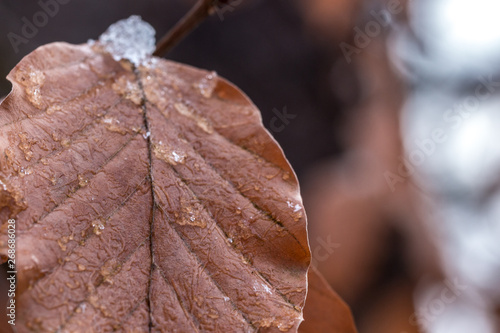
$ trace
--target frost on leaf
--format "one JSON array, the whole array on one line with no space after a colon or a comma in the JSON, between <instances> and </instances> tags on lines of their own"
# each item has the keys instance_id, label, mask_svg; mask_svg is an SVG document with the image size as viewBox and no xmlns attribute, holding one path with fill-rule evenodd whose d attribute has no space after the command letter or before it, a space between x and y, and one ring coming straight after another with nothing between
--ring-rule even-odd
<instances>
[{"instance_id":1,"label":"frost on leaf","mask_svg":"<svg viewBox=\"0 0 500 333\"><path fill-rule=\"evenodd\" d=\"M117 61L124 59L128 60L137 66L141 64L151 56L155 49L155 30L151 25L143 21L138 15L134 15L126 19L117 22L112 25L99 37L99 41L104 47L113 57Z\"/></svg>"},{"instance_id":2,"label":"frost on leaf","mask_svg":"<svg viewBox=\"0 0 500 333\"><path fill-rule=\"evenodd\" d=\"M16 328L21 332L62 332L149 331L191 332L296 332L301 321L307 286L306 275L310 260L305 221L297 181L280 148L262 126L259 110L236 87L212 73L161 59L153 66L140 65L144 56L113 47L112 56L98 46L57 43L41 47L23 59L8 76L14 89L0 106L0 216L5 224L9 218L16 218L18 287ZM8 251L5 225L0 233L0 253L3 259ZM100 39L101 44L113 39L124 29L113 27ZM114 60L123 57L137 64L134 69Z\"/></svg>"}]
</instances>

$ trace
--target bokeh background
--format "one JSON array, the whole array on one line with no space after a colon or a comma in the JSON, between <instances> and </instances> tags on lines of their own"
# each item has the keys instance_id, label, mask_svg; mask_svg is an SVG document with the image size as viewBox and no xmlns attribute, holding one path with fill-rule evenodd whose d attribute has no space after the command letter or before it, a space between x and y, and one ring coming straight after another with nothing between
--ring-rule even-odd
<instances>
[{"instance_id":1,"label":"bokeh background","mask_svg":"<svg viewBox=\"0 0 500 333\"><path fill-rule=\"evenodd\" d=\"M360 333L441 333L500 332L500 115L500 24L497 17L500 4L493 0L231 0L172 51L166 58L217 72L239 86L261 110L264 124L280 144L299 177L309 222L310 242L315 264L333 287L351 307ZM49 1L0 0L0 76L4 78L20 59L39 46L56 41L80 43L97 38L110 24L134 14L151 23L160 37L194 4L188 0L107 1L89 0L60 0L58 11L44 20L40 13ZM8 94L11 85L3 78L0 82L0 97ZM28 31L25 24L39 19L36 31Z\"/></svg>"}]
</instances>

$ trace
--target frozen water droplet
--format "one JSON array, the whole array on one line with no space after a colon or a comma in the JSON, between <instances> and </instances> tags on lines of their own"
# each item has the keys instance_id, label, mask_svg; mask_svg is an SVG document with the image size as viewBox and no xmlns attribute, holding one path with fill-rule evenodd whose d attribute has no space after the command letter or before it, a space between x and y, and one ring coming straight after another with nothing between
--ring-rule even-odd
<instances>
[{"instance_id":1,"label":"frozen water droplet","mask_svg":"<svg viewBox=\"0 0 500 333\"><path fill-rule=\"evenodd\" d=\"M0 185L4 191L7 191L7 187L5 183L4 184L0 178Z\"/></svg>"},{"instance_id":2,"label":"frozen water droplet","mask_svg":"<svg viewBox=\"0 0 500 333\"><path fill-rule=\"evenodd\" d=\"M186 155L182 152L173 150L172 148L168 146L163 144L160 140L157 144L154 144L153 148L153 152L155 155L157 157L172 165L176 165L180 163L181 164L185 162Z\"/></svg>"},{"instance_id":3,"label":"frozen water droplet","mask_svg":"<svg viewBox=\"0 0 500 333\"><path fill-rule=\"evenodd\" d=\"M293 202L289 201L287 201L287 203L288 207L292 208L294 213L299 211L302 207L298 204L294 204Z\"/></svg>"},{"instance_id":4,"label":"frozen water droplet","mask_svg":"<svg viewBox=\"0 0 500 333\"><path fill-rule=\"evenodd\" d=\"M126 76L120 76L112 85L113 90L117 92L118 94L131 101L137 105L141 105L142 101L142 93L140 88L137 82L130 82Z\"/></svg>"},{"instance_id":5,"label":"frozen water droplet","mask_svg":"<svg viewBox=\"0 0 500 333\"><path fill-rule=\"evenodd\" d=\"M70 140L68 139L62 139L61 142L60 142L63 147L68 148L70 145Z\"/></svg>"},{"instance_id":6,"label":"frozen water droplet","mask_svg":"<svg viewBox=\"0 0 500 333\"><path fill-rule=\"evenodd\" d=\"M214 131L211 125L208 120L203 117L195 112L195 109L191 106L187 105L183 103L178 103L174 104L175 109L182 115L191 119L193 119L202 130L211 135Z\"/></svg>"},{"instance_id":7,"label":"frozen water droplet","mask_svg":"<svg viewBox=\"0 0 500 333\"><path fill-rule=\"evenodd\" d=\"M25 89L28 95L28 98L32 104L36 106L37 108L41 108L41 95L39 87L30 87Z\"/></svg>"},{"instance_id":8,"label":"frozen water droplet","mask_svg":"<svg viewBox=\"0 0 500 333\"><path fill-rule=\"evenodd\" d=\"M102 221L97 220L93 222L92 221L93 231L96 235L100 235L104 229L105 227Z\"/></svg>"},{"instance_id":9,"label":"frozen water droplet","mask_svg":"<svg viewBox=\"0 0 500 333\"><path fill-rule=\"evenodd\" d=\"M16 80L20 83L25 87L25 91L30 102L36 107L40 109L42 108L42 101L41 88L45 81L45 74L42 72L37 70L30 66L28 70L26 69L19 69L16 75Z\"/></svg>"},{"instance_id":10,"label":"frozen water droplet","mask_svg":"<svg viewBox=\"0 0 500 333\"><path fill-rule=\"evenodd\" d=\"M174 151L173 150L172 155L173 157L175 162L179 163L183 163L185 156L181 155L180 155Z\"/></svg>"},{"instance_id":11,"label":"frozen water droplet","mask_svg":"<svg viewBox=\"0 0 500 333\"><path fill-rule=\"evenodd\" d=\"M22 132L18 134L18 135L20 139L20 142L18 146L24 154L27 161L31 160L33 156L33 152L31 151L31 147L36 143L34 139L29 138L27 133L23 132Z\"/></svg>"},{"instance_id":12,"label":"frozen water droplet","mask_svg":"<svg viewBox=\"0 0 500 333\"><path fill-rule=\"evenodd\" d=\"M261 284L264 289L267 293L272 294L271 289L265 284Z\"/></svg>"},{"instance_id":13,"label":"frozen water droplet","mask_svg":"<svg viewBox=\"0 0 500 333\"><path fill-rule=\"evenodd\" d=\"M155 30L151 25L143 21L140 16L134 15L127 19L121 20L113 24L99 37L99 41L104 47L113 57L117 61L124 59L128 60L137 66L144 64L147 59L151 56L155 49Z\"/></svg>"},{"instance_id":14,"label":"frozen water droplet","mask_svg":"<svg viewBox=\"0 0 500 333\"><path fill-rule=\"evenodd\" d=\"M78 183L80 187L84 187L87 186L88 182L88 180L82 175L78 175Z\"/></svg>"},{"instance_id":15,"label":"frozen water droplet","mask_svg":"<svg viewBox=\"0 0 500 333\"><path fill-rule=\"evenodd\" d=\"M116 132L122 134L126 134L127 132L127 130L119 125L120 123L120 121L119 120L112 117L104 117L102 120L102 122L107 130L111 131L112 132Z\"/></svg>"},{"instance_id":16,"label":"frozen water droplet","mask_svg":"<svg viewBox=\"0 0 500 333\"><path fill-rule=\"evenodd\" d=\"M145 139L149 138L151 133L150 132L149 130L148 133L147 131L144 135L143 133L143 138Z\"/></svg>"},{"instance_id":17,"label":"frozen water droplet","mask_svg":"<svg viewBox=\"0 0 500 333\"><path fill-rule=\"evenodd\" d=\"M32 70L29 74L29 78L32 84L38 86L44 85L43 84L45 80L45 75L43 72L36 70Z\"/></svg>"},{"instance_id":18,"label":"frozen water droplet","mask_svg":"<svg viewBox=\"0 0 500 333\"><path fill-rule=\"evenodd\" d=\"M188 225L201 228L206 228L206 222L203 218L201 214L202 207L196 205L192 206L188 206L193 203L186 202L180 213L174 216L177 216L176 223L183 226Z\"/></svg>"},{"instance_id":19,"label":"frozen water droplet","mask_svg":"<svg viewBox=\"0 0 500 333\"><path fill-rule=\"evenodd\" d=\"M61 106L59 105L52 105L47 108L46 112L48 115L52 115L54 112L59 111L61 110Z\"/></svg>"},{"instance_id":20,"label":"frozen water droplet","mask_svg":"<svg viewBox=\"0 0 500 333\"><path fill-rule=\"evenodd\" d=\"M271 288L266 284L265 283L261 283L259 284L256 280L253 285L253 290L260 293L265 292L269 294L272 294Z\"/></svg>"},{"instance_id":21,"label":"frozen water droplet","mask_svg":"<svg viewBox=\"0 0 500 333\"><path fill-rule=\"evenodd\" d=\"M24 168L25 167L21 167L19 171L19 176L21 177L25 177L23 176L32 174L33 171L32 170L30 167Z\"/></svg>"},{"instance_id":22,"label":"frozen water droplet","mask_svg":"<svg viewBox=\"0 0 500 333\"><path fill-rule=\"evenodd\" d=\"M209 74L208 74L198 82L197 87L202 95L206 98L210 98L212 95L217 83L217 73L213 71Z\"/></svg>"}]
</instances>

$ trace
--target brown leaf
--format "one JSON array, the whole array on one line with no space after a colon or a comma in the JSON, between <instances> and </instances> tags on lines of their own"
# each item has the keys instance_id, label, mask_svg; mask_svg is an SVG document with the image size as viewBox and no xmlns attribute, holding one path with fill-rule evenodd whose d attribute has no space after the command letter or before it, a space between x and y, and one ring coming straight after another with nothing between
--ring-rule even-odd
<instances>
[{"instance_id":1,"label":"brown leaf","mask_svg":"<svg viewBox=\"0 0 500 333\"><path fill-rule=\"evenodd\" d=\"M298 333L316 333L320 332L337 333L356 333L357 331L349 308L344 302L331 288L314 266L311 266L308 275L308 291L306 303L304 310L304 322L300 325Z\"/></svg>"},{"instance_id":2,"label":"brown leaf","mask_svg":"<svg viewBox=\"0 0 500 333\"><path fill-rule=\"evenodd\" d=\"M147 65L135 69L126 61L118 62L95 47L57 43L39 48L20 62L9 75L13 90L0 107L0 218L3 224L0 254L7 260L6 218L16 217L18 286L16 327L21 331L147 331L150 324L152 331L185 332L251 332L296 331L301 320L306 290L306 274L310 259L304 215L296 178L281 150L262 125L259 111L242 92L216 74L155 58Z\"/></svg>"}]
</instances>

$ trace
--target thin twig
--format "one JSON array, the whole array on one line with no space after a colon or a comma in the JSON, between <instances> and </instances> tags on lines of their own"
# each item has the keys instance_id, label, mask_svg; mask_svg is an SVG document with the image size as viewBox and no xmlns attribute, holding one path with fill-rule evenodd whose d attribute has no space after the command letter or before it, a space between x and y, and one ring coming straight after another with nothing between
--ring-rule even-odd
<instances>
[{"instance_id":1,"label":"thin twig","mask_svg":"<svg viewBox=\"0 0 500 333\"><path fill-rule=\"evenodd\" d=\"M167 53L184 37L201 23L206 18L213 13L213 9L220 3L223 3L227 1L213 0L198 0L194 7L158 42L154 54L156 56L163 56Z\"/></svg>"}]
</instances>

